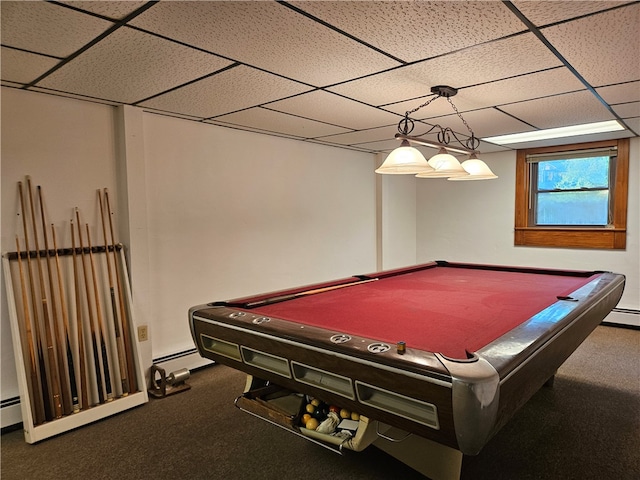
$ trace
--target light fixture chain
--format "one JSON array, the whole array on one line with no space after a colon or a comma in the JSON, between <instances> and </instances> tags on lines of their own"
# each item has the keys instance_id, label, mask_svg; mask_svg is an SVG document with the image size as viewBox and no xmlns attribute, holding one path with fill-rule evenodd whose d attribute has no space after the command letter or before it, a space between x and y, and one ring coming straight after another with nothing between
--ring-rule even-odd
<instances>
[{"instance_id":1,"label":"light fixture chain","mask_svg":"<svg viewBox=\"0 0 640 480\"><path fill-rule=\"evenodd\" d=\"M448 146L451 134L462 147L473 152L477 150L480 144L480 140L476 138L474 133L469 125L450 98L458 93L456 88L440 85L430 88L435 95L422 104L410 110L405 112L404 119L399 122L398 127L398 132L402 135L407 136L414 128L415 124L410 115L427 106L438 98L442 97L446 98L453 110L460 119L470 134L470 137L464 141L460 139L452 129L448 128L444 128L439 125L432 126L428 133L435 129L440 129L438 136L439 143Z\"/></svg>"},{"instance_id":2,"label":"light fixture chain","mask_svg":"<svg viewBox=\"0 0 640 480\"><path fill-rule=\"evenodd\" d=\"M407 116L415 112L424 107L425 107L435 100L441 96L437 95L431 98L426 102L405 113L405 116Z\"/></svg>"},{"instance_id":3,"label":"light fixture chain","mask_svg":"<svg viewBox=\"0 0 640 480\"><path fill-rule=\"evenodd\" d=\"M474 132L472 130L455 105L448 96L446 98L457 115L461 120L471 134L471 138L475 138Z\"/></svg>"}]
</instances>

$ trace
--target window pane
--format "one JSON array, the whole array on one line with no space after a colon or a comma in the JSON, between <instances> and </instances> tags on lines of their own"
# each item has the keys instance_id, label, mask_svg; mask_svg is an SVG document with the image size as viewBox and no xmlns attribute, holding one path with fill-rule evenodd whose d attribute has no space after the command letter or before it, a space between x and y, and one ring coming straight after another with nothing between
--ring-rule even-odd
<instances>
[{"instance_id":1,"label":"window pane","mask_svg":"<svg viewBox=\"0 0 640 480\"><path fill-rule=\"evenodd\" d=\"M608 225L609 198L608 191L587 191L585 192L560 192L538 193L536 225Z\"/></svg>"},{"instance_id":2,"label":"window pane","mask_svg":"<svg viewBox=\"0 0 640 480\"><path fill-rule=\"evenodd\" d=\"M602 157L597 157L577 159L541 161L538 164L538 190L545 190L608 187L609 183L609 157L606 156Z\"/></svg>"}]
</instances>

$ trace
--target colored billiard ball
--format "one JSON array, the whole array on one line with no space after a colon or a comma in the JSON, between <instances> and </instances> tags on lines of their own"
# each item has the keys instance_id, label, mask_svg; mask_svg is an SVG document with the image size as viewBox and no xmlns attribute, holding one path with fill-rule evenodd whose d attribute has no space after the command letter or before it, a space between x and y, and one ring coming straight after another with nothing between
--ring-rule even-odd
<instances>
[{"instance_id":1,"label":"colored billiard ball","mask_svg":"<svg viewBox=\"0 0 640 480\"><path fill-rule=\"evenodd\" d=\"M302 417L302 425L305 426L306 426L307 422L312 418L311 414L307 413L305 413Z\"/></svg>"}]
</instances>

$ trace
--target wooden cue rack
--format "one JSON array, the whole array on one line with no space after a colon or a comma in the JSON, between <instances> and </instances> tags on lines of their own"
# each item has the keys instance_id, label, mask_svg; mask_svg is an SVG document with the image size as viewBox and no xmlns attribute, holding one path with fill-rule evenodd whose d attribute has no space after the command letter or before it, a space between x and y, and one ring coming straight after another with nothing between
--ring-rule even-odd
<instances>
[{"instance_id":1,"label":"wooden cue rack","mask_svg":"<svg viewBox=\"0 0 640 480\"><path fill-rule=\"evenodd\" d=\"M60 276L62 287L51 299L44 300L37 283L27 281L27 252L3 252L2 258L25 440L31 444L149 402L136 332L127 267L122 244L117 245L53 249L28 252L31 262L39 255L46 269L54 270L54 259L60 263L56 274ZM82 270L80 257L83 252L86 256L93 255L95 276L93 282L82 273L80 282L75 276L78 271L73 268L73 261ZM45 314L44 309L61 311L60 297L64 297L68 322L65 326L59 317L57 323ZM113 261L111 267L118 273L119 289L115 292L107 278L107 254ZM49 333L49 339L63 338L67 335L67 347L48 343L45 333ZM51 381L57 375L59 397L53 396ZM113 312L114 298L121 303L119 310L125 318ZM70 373L73 369L76 382L74 397ZM92 317L98 316L98 306L101 311L102 326ZM45 318L49 318L52 330L46 332ZM62 406L63 412L56 415L55 402ZM44 262L47 253L52 260L51 264ZM49 357L51 347L55 352L55 356ZM66 369L58 369L60 363L64 366L68 362ZM39 302L31 302L28 298L36 298Z\"/></svg>"}]
</instances>

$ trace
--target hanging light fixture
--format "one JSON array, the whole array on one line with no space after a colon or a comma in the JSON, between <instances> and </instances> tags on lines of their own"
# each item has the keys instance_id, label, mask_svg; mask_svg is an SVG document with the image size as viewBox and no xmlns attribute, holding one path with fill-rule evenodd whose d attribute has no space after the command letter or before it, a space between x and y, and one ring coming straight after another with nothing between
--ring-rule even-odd
<instances>
[{"instance_id":1,"label":"hanging light fixture","mask_svg":"<svg viewBox=\"0 0 640 480\"><path fill-rule=\"evenodd\" d=\"M436 95L423 104L405 113L405 117L398 124L398 133L395 138L401 140L401 145L390 153L383 163L375 172L383 174L414 174L419 178L447 178L451 180L482 180L498 178L484 162L477 157L477 149L480 143L469 126L449 97L457 95L457 89L447 86L433 86L430 91ZM432 126L427 132L417 137L409 136L415 125L410 115L441 97L446 98L471 135L463 140L450 128L437 125ZM420 151L411 145L421 145L440 149L438 153L426 161ZM451 152L460 153L470 155L467 160L461 163ZM421 137L433 133L437 133L437 141L429 140ZM460 146L450 146L452 136Z\"/></svg>"}]
</instances>

